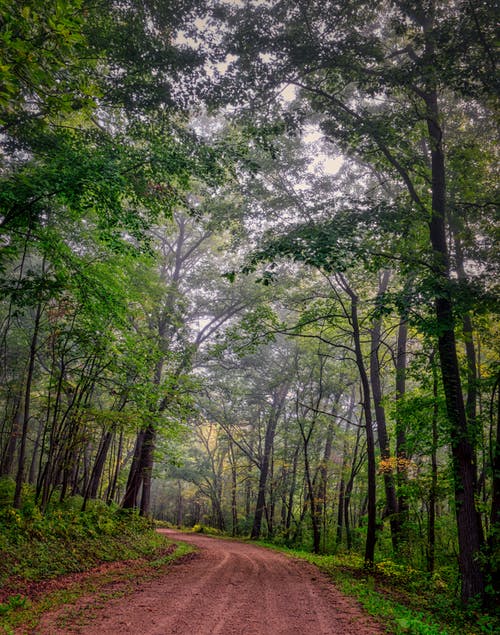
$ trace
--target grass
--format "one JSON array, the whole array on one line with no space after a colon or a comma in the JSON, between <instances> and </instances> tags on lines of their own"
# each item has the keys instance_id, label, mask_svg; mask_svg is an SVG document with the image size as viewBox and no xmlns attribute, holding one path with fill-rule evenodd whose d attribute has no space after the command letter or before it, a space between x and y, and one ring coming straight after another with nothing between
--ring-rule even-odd
<instances>
[{"instance_id":1,"label":"grass","mask_svg":"<svg viewBox=\"0 0 500 635\"><path fill-rule=\"evenodd\" d=\"M260 540L261 545L284 553L292 557L306 560L328 574L337 587L344 593L355 598L370 615L386 626L388 632L397 635L407 634L424 635L469 635L492 634L500 632L500 620L473 608L465 612L441 578L437 576L431 579L425 574L388 560L376 564L373 571L368 572L364 569L362 559L355 554L319 555L304 551L274 545Z\"/></svg>"},{"instance_id":2,"label":"grass","mask_svg":"<svg viewBox=\"0 0 500 635\"><path fill-rule=\"evenodd\" d=\"M124 567L121 562L104 570L98 569L89 571L87 576L71 580L63 580L65 587L44 593L32 600L26 598L21 602L15 602L0 618L0 634L11 635L17 628L29 633L36 628L44 614L57 611L57 626L69 630L76 625L88 622L109 600L126 596L137 589L137 581L140 580L141 584L165 574L171 562L193 551L192 547L182 542L171 549L165 549L172 544L163 539L163 547L149 560L142 558L127 561Z\"/></svg>"}]
</instances>

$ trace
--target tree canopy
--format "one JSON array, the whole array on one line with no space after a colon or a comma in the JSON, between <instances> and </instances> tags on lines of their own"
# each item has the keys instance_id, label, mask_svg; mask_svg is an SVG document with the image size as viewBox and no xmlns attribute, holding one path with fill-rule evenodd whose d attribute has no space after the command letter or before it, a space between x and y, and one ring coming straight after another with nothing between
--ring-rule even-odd
<instances>
[{"instance_id":1,"label":"tree canopy","mask_svg":"<svg viewBox=\"0 0 500 635\"><path fill-rule=\"evenodd\" d=\"M491 609L499 598L500 442L498 355L497 145L495 124L498 111L494 5L466 0L307 0L256 2L29 0L21 4L3 0L0 21L0 195L1 475L15 482L10 503L19 510L30 495L43 511L70 496L80 496L83 508L95 497L182 525L204 523L233 535L262 536L317 552L362 553L367 570L388 558L451 583L456 574L465 606L477 598Z\"/></svg>"}]
</instances>

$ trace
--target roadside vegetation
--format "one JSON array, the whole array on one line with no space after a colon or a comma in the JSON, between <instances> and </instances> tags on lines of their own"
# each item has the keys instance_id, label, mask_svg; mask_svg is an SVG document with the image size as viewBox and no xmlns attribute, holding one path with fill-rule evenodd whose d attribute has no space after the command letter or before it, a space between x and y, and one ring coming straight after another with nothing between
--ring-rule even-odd
<instances>
[{"instance_id":1,"label":"roadside vegetation","mask_svg":"<svg viewBox=\"0 0 500 635\"><path fill-rule=\"evenodd\" d=\"M459 581L456 571L448 570L430 575L389 559L378 561L372 570L367 571L363 559L359 554L343 552L332 554L316 554L303 549L286 547L278 541L261 540L256 543L289 556L309 562L328 575L339 590L357 600L367 613L373 616L386 627L388 633L399 635L407 633L418 635L467 635L496 633L500 631L500 621L492 615L483 614L478 604L464 609L457 596ZM191 531L221 538L228 538L215 528L198 523Z\"/></svg>"},{"instance_id":2,"label":"roadside vegetation","mask_svg":"<svg viewBox=\"0 0 500 635\"><path fill-rule=\"evenodd\" d=\"M302 551L273 546L273 548L297 558L307 560L329 575L337 587L345 594L356 598L366 611L386 626L388 632L396 634L410 633L421 635L460 635L499 632L500 622L493 617L481 613L478 606L471 606L465 611L456 598L456 588L450 588L439 575L429 576L390 560L382 561L376 564L371 572L366 570L362 558L353 554L323 555Z\"/></svg>"},{"instance_id":3,"label":"roadside vegetation","mask_svg":"<svg viewBox=\"0 0 500 635\"><path fill-rule=\"evenodd\" d=\"M171 561L190 552L192 548L184 544L176 545L154 530L154 524L137 513L95 501L85 511L81 511L81 499L77 497L68 498L61 503L53 503L43 515L27 490L20 510L2 504L0 519L0 633L10 633L17 627L34 628L43 613L68 604L67 612L71 613L74 602L84 595L93 595L92 608L96 608L109 598L124 595L131 589L136 588L136 579L144 581L162 573ZM0 496L7 496L15 484L3 479L0 483Z\"/></svg>"}]
</instances>

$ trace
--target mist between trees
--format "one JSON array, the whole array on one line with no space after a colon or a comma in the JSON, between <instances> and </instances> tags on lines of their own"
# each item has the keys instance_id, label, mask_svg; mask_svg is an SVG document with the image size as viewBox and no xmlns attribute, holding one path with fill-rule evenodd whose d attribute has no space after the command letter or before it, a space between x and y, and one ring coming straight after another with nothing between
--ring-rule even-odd
<instances>
[{"instance_id":1,"label":"mist between trees","mask_svg":"<svg viewBox=\"0 0 500 635\"><path fill-rule=\"evenodd\" d=\"M493 6L482 2L343 1L199 2L124 1L18 2L3 0L0 27L1 188L0 193L1 474L13 484L2 505L18 508L33 498L42 511L67 497L98 498L180 525L206 525L237 536L263 537L325 553L347 551L362 554L367 569L383 557L459 581L463 602L477 597L494 606L499 576L500 492L498 345L498 252L496 244L496 89Z\"/></svg>"}]
</instances>

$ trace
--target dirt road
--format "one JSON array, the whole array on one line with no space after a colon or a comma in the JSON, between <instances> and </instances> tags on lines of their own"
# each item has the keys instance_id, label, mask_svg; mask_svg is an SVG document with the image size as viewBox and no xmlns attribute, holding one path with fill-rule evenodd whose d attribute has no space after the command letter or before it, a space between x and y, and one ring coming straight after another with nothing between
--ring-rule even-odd
<instances>
[{"instance_id":1,"label":"dirt road","mask_svg":"<svg viewBox=\"0 0 500 635\"><path fill-rule=\"evenodd\" d=\"M130 596L107 603L88 624L65 632L77 632L87 635L311 635L372 635L384 633L382 627L363 614L355 601L340 594L326 577L311 565L251 544L216 539L201 535L189 535L163 530L170 539L186 541L201 549L191 558L174 566L166 576L146 583ZM62 632L44 620L37 633L54 635Z\"/></svg>"}]
</instances>

